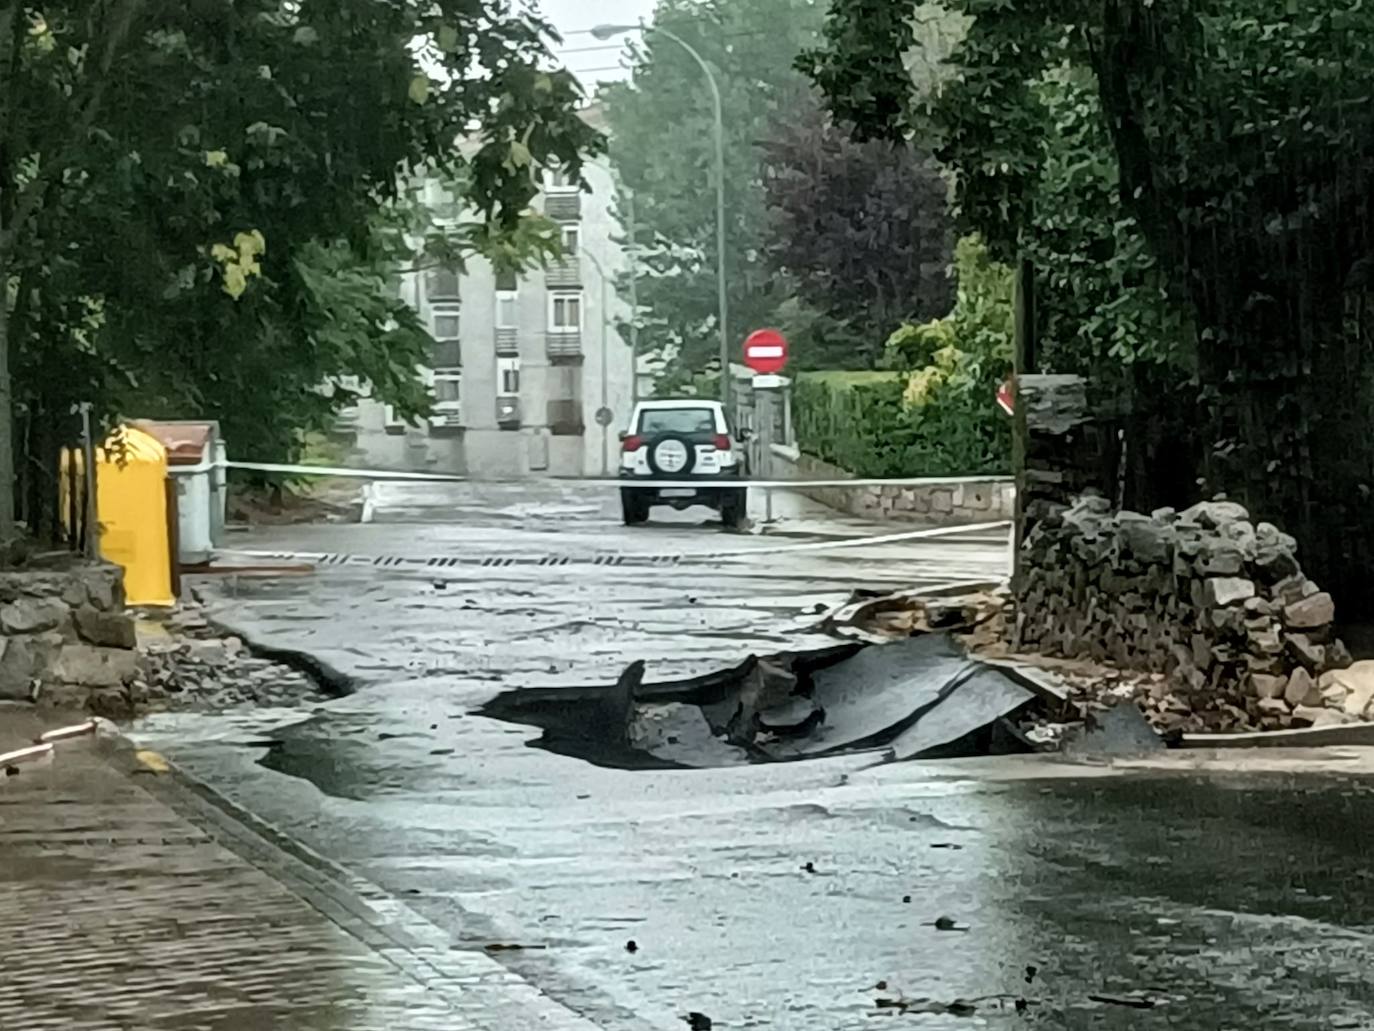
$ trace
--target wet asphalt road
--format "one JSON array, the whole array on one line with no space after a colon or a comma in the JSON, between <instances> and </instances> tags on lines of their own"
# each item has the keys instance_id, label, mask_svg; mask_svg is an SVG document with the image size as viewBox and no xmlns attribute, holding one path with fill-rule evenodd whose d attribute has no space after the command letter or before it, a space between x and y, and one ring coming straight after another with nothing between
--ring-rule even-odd
<instances>
[{"instance_id":1,"label":"wet asphalt road","mask_svg":"<svg viewBox=\"0 0 1374 1031\"><path fill-rule=\"evenodd\" d=\"M503 492L478 499L395 487L379 497L374 525L273 531L244 545L287 550L409 554L450 549L516 554L633 550L759 549L755 555L664 570L581 567L446 570L443 575L347 566L274 581L217 582L218 613L265 642L309 650L365 682L363 690L315 711L156 717L138 733L241 804L411 907L471 948L499 941L548 946L546 950L507 954L509 963L551 995L607 1028L673 1028L689 1009L711 1015L717 1028L862 1029L886 1020L923 1027L1022 1025L1049 1028L1374 1028L1374 981L1366 970L1374 916L1368 760L1353 752L1336 754L1316 773L1309 758L1271 758L1263 772L1187 756L1111 770L1028 758L872 767L866 756L686 773L607 770L526 746L536 731L471 716L471 710L505 687L605 682L630 658L649 659L649 678L685 675L803 640L815 603L837 603L854 587L948 582L1000 569L1006 550L994 544L901 544L818 552L769 550L862 533L865 528L794 511L787 537L734 537L678 519L626 534L596 497L568 490ZM875 997L981 998L1005 994L1031 1003L1023 1014L984 998L973 1017L875 1012ZM1159 1004L1145 1011L1088 998L1144 991ZM944 932L931 925L942 915L969 929Z\"/></svg>"}]
</instances>

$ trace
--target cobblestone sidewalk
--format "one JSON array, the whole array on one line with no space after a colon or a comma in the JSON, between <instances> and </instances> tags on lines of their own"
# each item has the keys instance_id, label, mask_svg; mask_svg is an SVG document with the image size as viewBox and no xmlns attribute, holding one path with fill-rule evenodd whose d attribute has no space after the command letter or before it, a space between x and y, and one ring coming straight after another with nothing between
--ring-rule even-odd
<instances>
[{"instance_id":1,"label":"cobblestone sidewalk","mask_svg":"<svg viewBox=\"0 0 1374 1031\"><path fill-rule=\"evenodd\" d=\"M329 888L304 891L268 870L270 863L250 862L235 835L168 803L169 777L140 769L132 754L88 738L60 743L58 756L46 766L24 765L16 776L0 775L0 1028L4 1031L232 1031L462 1031L469 1028L595 1031L594 1025L553 1002L486 955L412 941L379 925ZM0 707L0 753L28 742L40 728L33 714Z\"/></svg>"}]
</instances>

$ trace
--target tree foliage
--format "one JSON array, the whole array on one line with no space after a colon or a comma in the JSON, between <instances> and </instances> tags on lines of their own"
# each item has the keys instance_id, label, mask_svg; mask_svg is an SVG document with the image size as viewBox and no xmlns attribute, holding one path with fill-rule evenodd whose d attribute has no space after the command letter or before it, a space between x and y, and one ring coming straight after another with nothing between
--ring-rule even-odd
<instances>
[{"instance_id":1,"label":"tree foliage","mask_svg":"<svg viewBox=\"0 0 1374 1031\"><path fill-rule=\"evenodd\" d=\"M857 142L830 121L809 91L800 95L774 120L762 145L767 220L764 237L765 258L775 271L790 280L807 304L848 329L856 349L846 357L850 367L870 366L881 352L882 343L902 321L935 318L949 311L952 293L948 272L952 241L947 206L948 185L930 156L905 143Z\"/></svg>"},{"instance_id":2,"label":"tree foliage","mask_svg":"<svg viewBox=\"0 0 1374 1031\"><path fill-rule=\"evenodd\" d=\"M1308 565L1359 608L1370 608L1374 545L1364 509L1374 475L1367 439L1371 425L1368 302L1374 208L1368 201L1374 175L1374 10L1360 0L1123 0L1095 3L1040 0L951 0L975 21L956 54L959 75L927 113L892 63L911 43L900 28L868 21L868 0L837 0L828 33L835 49L814 56L834 105L864 120L868 133L896 136L933 123L941 134L941 153L958 175L960 211L1003 253L1043 245L1045 155L1061 144L1053 137L1054 113L1101 111L1095 125L1076 114L1098 166L1086 182L1072 163L1059 164L1059 182L1116 189L1111 210L1094 214L1086 227L1116 265L1106 277L1081 267L1067 285L1087 282L1104 302L1166 298L1169 310L1154 327L1194 341L1200 434L1208 447L1200 473L1211 487L1229 490L1298 534L1308 551ZM868 96L906 100L897 106L865 104ZM1060 257L1072 246L1073 231L1051 248ZM1126 332L1150 333L1150 323L1138 320ZM1059 76L1068 93L1045 88ZM1078 324L1091 327L1093 313L1079 313ZM1137 354L1148 341L1137 338L1128 350Z\"/></svg>"},{"instance_id":3,"label":"tree foliage","mask_svg":"<svg viewBox=\"0 0 1374 1031\"><path fill-rule=\"evenodd\" d=\"M639 270L640 340L642 351L671 355L687 376L710 365L718 352L711 100L702 70L678 44L650 30L632 49L633 81L606 86L601 93L610 130L610 155L623 184L633 193ZM659 0L653 22L677 34L697 49L714 73L721 91L725 137L728 277L731 341L736 347L748 331L772 323L779 304L790 296L789 286L772 271L765 257L766 211L757 143L806 82L791 66L801 48L818 43L823 10L814 0ZM621 225L629 230L625 211L620 211Z\"/></svg>"},{"instance_id":4,"label":"tree foliage","mask_svg":"<svg viewBox=\"0 0 1374 1031\"><path fill-rule=\"evenodd\" d=\"M892 372L886 375L820 375L800 378L794 399L794 418L801 447L862 476L964 475L1007 472L1010 467L1010 422L994 403L996 388L1010 372L1013 339L1013 276L1009 268L990 259L986 245L976 237L966 237L956 247L957 300L950 315L920 324L907 324L890 335L882 361Z\"/></svg>"},{"instance_id":5,"label":"tree foliage","mask_svg":"<svg viewBox=\"0 0 1374 1031\"><path fill-rule=\"evenodd\" d=\"M507 257L535 188L530 168L550 156L574 168L597 141L573 111L578 94L571 76L544 71L546 27L499 0L438 0L421 6L399 0L340 0L327 4L283 4L275 0L202 0L180 5L141 0L0 4L0 422L0 534L12 525L10 400L38 427L77 400L91 400L105 413L222 417L230 440L253 455L278 453L345 399L317 389L329 378L361 374L401 406L418 407L413 367L428 338L394 297L397 219L407 219L404 184L433 173L453 181L482 216L443 244L453 261L476 251ZM456 141L476 127L479 144L460 151Z\"/></svg>"}]
</instances>

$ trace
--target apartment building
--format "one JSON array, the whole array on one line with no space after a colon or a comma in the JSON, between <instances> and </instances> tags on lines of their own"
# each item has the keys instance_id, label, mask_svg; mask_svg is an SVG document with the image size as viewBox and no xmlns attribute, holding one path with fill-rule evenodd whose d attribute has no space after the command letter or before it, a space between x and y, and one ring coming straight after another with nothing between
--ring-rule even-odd
<instances>
[{"instance_id":1,"label":"apartment building","mask_svg":"<svg viewBox=\"0 0 1374 1031\"><path fill-rule=\"evenodd\" d=\"M401 289L426 320L436 343L430 368L422 371L434 395L434 415L422 426L407 426L380 403L363 401L343 421L355 449L355 460L377 467L464 474L476 477L593 476L616 470L620 429L628 419L635 375L630 348L615 326L629 311L617 298L613 279L625 268L625 255L614 239L617 229L611 212L615 183L609 169L601 162L584 165L589 193L555 169L546 172L538 207L560 227L566 256L554 265L503 280L484 259L470 262L463 274L442 267L408 275ZM432 203L446 203L435 185Z\"/></svg>"}]
</instances>

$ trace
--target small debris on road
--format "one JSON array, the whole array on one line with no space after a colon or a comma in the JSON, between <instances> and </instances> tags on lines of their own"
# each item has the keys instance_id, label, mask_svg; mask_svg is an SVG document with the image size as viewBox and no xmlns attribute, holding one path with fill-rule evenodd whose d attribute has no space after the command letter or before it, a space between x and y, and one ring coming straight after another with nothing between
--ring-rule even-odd
<instances>
[{"instance_id":1,"label":"small debris on road","mask_svg":"<svg viewBox=\"0 0 1374 1031\"><path fill-rule=\"evenodd\" d=\"M430 750L429 754L433 756L445 756L454 754L456 750L453 748L438 748Z\"/></svg>"},{"instance_id":2,"label":"small debris on road","mask_svg":"<svg viewBox=\"0 0 1374 1031\"><path fill-rule=\"evenodd\" d=\"M517 951L540 951L544 950L548 947L544 945L531 945L500 943L492 943L484 946L484 951L491 953L497 953Z\"/></svg>"},{"instance_id":3,"label":"small debris on road","mask_svg":"<svg viewBox=\"0 0 1374 1031\"><path fill-rule=\"evenodd\" d=\"M1037 966L1033 965L1027 965L1025 968L1025 974L1024 979L1027 984L1032 984L1039 971Z\"/></svg>"},{"instance_id":4,"label":"small debris on road","mask_svg":"<svg viewBox=\"0 0 1374 1031\"><path fill-rule=\"evenodd\" d=\"M931 847L935 849L954 850L962 850L963 846L958 843L933 843Z\"/></svg>"},{"instance_id":5,"label":"small debris on road","mask_svg":"<svg viewBox=\"0 0 1374 1031\"><path fill-rule=\"evenodd\" d=\"M800 868L805 872L813 874L817 872L813 862L812 861L808 861Z\"/></svg>"},{"instance_id":6,"label":"small debris on road","mask_svg":"<svg viewBox=\"0 0 1374 1031\"><path fill-rule=\"evenodd\" d=\"M1104 1004L1136 1009L1153 1009L1157 1004L1156 1000L1148 997L1131 995L1123 996L1100 994L1089 994L1088 1000Z\"/></svg>"},{"instance_id":7,"label":"small debris on road","mask_svg":"<svg viewBox=\"0 0 1374 1031\"><path fill-rule=\"evenodd\" d=\"M902 898L902 902L905 904L910 904L912 901L912 895L904 895Z\"/></svg>"},{"instance_id":8,"label":"small debris on road","mask_svg":"<svg viewBox=\"0 0 1374 1031\"><path fill-rule=\"evenodd\" d=\"M632 954L637 952L639 950L639 946L635 940L631 939L626 943L625 947L626 951Z\"/></svg>"},{"instance_id":9,"label":"small debris on road","mask_svg":"<svg viewBox=\"0 0 1374 1031\"><path fill-rule=\"evenodd\" d=\"M693 1031L711 1031L713 1024L712 1019L699 1012L692 1011L688 1013L684 1020Z\"/></svg>"},{"instance_id":10,"label":"small debris on road","mask_svg":"<svg viewBox=\"0 0 1374 1031\"><path fill-rule=\"evenodd\" d=\"M16 766L10 765L6 765L4 769L5 776L10 777L16 776L20 773L20 769Z\"/></svg>"},{"instance_id":11,"label":"small debris on road","mask_svg":"<svg viewBox=\"0 0 1374 1031\"><path fill-rule=\"evenodd\" d=\"M960 931L965 932L969 930L969 927L965 925L961 926L954 920L946 916L940 916L928 926L932 926L939 931L947 932L952 931Z\"/></svg>"}]
</instances>

